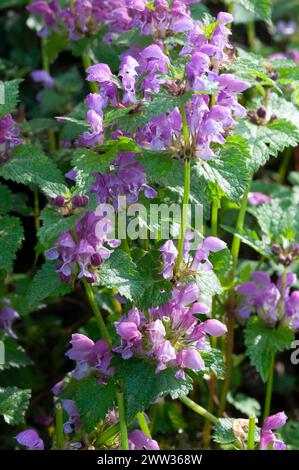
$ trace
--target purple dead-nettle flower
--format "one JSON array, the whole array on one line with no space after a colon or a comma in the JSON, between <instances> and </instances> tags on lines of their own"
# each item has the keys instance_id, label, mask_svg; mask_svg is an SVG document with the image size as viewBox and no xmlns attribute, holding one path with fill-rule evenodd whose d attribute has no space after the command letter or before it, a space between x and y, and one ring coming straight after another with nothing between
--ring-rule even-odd
<instances>
[{"instance_id":1,"label":"purple dead-nettle flower","mask_svg":"<svg viewBox=\"0 0 299 470\"><path fill-rule=\"evenodd\" d=\"M149 309L147 317L135 307L128 314L115 323L116 331L121 340L120 346L114 347L115 352L121 353L123 358L127 359L133 356L139 357L156 363L156 374L168 368L178 368L176 376L184 379L184 369L191 369L198 372L206 367L199 351L207 348L207 335L220 336L226 332L226 326L216 319L210 319L200 323L194 315L208 313L209 309L204 303L198 301L199 295L199 288L194 282L174 289L171 300L163 305Z\"/></svg>"},{"instance_id":2,"label":"purple dead-nettle flower","mask_svg":"<svg viewBox=\"0 0 299 470\"><path fill-rule=\"evenodd\" d=\"M250 205L257 206L261 205L268 202L271 202L272 198L262 193L256 192L250 192L248 195L248 201Z\"/></svg>"},{"instance_id":3,"label":"purple dead-nettle flower","mask_svg":"<svg viewBox=\"0 0 299 470\"><path fill-rule=\"evenodd\" d=\"M68 415L68 419L64 424L63 429L65 434L70 434L81 428L82 425L80 419L79 413L78 411L74 400L67 399L63 399L65 400L62 400L62 406Z\"/></svg>"},{"instance_id":4,"label":"purple dead-nettle flower","mask_svg":"<svg viewBox=\"0 0 299 470\"><path fill-rule=\"evenodd\" d=\"M286 450L286 445L283 441L278 439L273 432L273 430L276 430L284 426L287 420L287 417L284 412L280 412L274 415L273 415L266 418L260 432L260 450L266 450L270 449L279 450Z\"/></svg>"},{"instance_id":5,"label":"purple dead-nettle flower","mask_svg":"<svg viewBox=\"0 0 299 470\"><path fill-rule=\"evenodd\" d=\"M36 0L27 6L28 11L34 15L42 19L45 25L39 30L38 35L41 36L45 36L49 34L50 30L56 29L61 10L58 0L52 0L49 2Z\"/></svg>"},{"instance_id":6,"label":"purple dead-nettle flower","mask_svg":"<svg viewBox=\"0 0 299 470\"><path fill-rule=\"evenodd\" d=\"M121 76L123 89L124 89L123 104L131 104L136 103L135 88L135 81L138 74L135 68L139 67L139 63L131 56L125 56L121 62L119 73L120 78Z\"/></svg>"},{"instance_id":7,"label":"purple dead-nettle flower","mask_svg":"<svg viewBox=\"0 0 299 470\"><path fill-rule=\"evenodd\" d=\"M27 447L28 450L44 450L44 443L37 432L33 429L28 429L24 431L19 433L15 438L20 445Z\"/></svg>"},{"instance_id":8,"label":"purple dead-nettle flower","mask_svg":"<svg viewBox=\"0 0 299 470\"><path fill-rule=\"evenodd\" d=\"M95 343L85 335L81 334L73 334L70 342L72 347L66 352L66 356L70 359L76 361L76 366L72 373L73 377L78 380L83 378L92 374L96 375L100 383L105 383L106 378L113 375L114 370L110 365L112 357L111 351L109 345L103 340L99 340Z\"/></svg>"},{"instance_id":9,"label":"purple dead-nettle flower","mask_svg":"<svg viewBox=\"0 0 299 470\"><path fill-rule=\"evenodd\" d=\"M239 317L244 320L248 319L250 315L257 314L265 323L268 327L275 327L280 322L286 323L296 331L299 325L299 304L298 299L299 295L299 291L290 292L290 288L296 284L296 275L288 272L284 281L281 275L277 283L272 282L270 277L266 272L258 271L251 274L251 281L243 283L234 289L240 294L242 301L238 310ZM282 283L285 284L282 290Z\"/></svg>"},{"instance_id":10,"label":"purple dead-nettle flower","mask_svg":"<svg viewBox=\"0 0 299 470\"><path fill-rule=\"evenodd\" d=\"M41 83L44 88L52 88L54 85L54 80L49 73L45 70L36 70L30 73L32 80L37 83Z\"/></svg>"},{"instance_id":11,"label":"purple dead-nettle flower","mask_svg":"<svg viewBox=\"0 0 299 470\"><path fill-rule=\"evenodd\" d=\"M8 159L11 154L13 148L18 145L22 143L22 139L20 136L20 131L18 127L16 127L16 123L10 114L9 114L0 119L0 164L7 159Z\"/></svg>"},{"instance_id":12,"label":"purple dead-nettle flower","mask_svg":"<svg viewBox=\"0 0 299 470\"><path fill-rule=\"evenodd\" d=\"M136 159L136 154L131 152L127 152L125 153L119 153L118 158L112 163L107 171L103 174L96 174L94 183L92 184L91 191L96 194L98 203L113 203L114 207L118 208L119 197L125 197L127 204L131 204L137 201L140 192L143 192L146 197L150 199L155 198L157 193L154 189L147 184L147 177L143 167Z\"/></svg>"},{"instance_id":13,"label":"purple dead-nettle flower","mask_svg":"<svg viewBox=\"0 0 299 470\"><path fill-rule=\"evenodd\" d=\"M4 301L5 305L0 309L0 329L3 329L5 332L7 334L13 338L17 338L15 334L12 329L12 325L14 321L18 318L19 318L19 314L13 309L9 306L9 301Z\"/></svg>"},{"instance_id":14,"label":"purple dead-nettle flower","mask_svg":"<svg viewBox=\"0 0 299 470\"><path fill-rule=\"evenodd\" d=\"M133 430L129 435L128 437L130 450L159 450L159 447L158 442L148 437L146 434L139 430Z\"/></svg>"},{"instance_id":15,"label":"purple dead-nettle flower","mask_svg":"<svg viewBox=\"0 0 299 470\"><path fill-rule=\"evenodd\" d=\"M201 270L211 270L213 267L212 263L208 259L211 252L217 252L226 248L226 243L219 238L210 236L200 242L193 255L191 251L191 246L190 242L194 239L195 235L192 231L187 231L184 242L183 255L184 266L179 266L180 272L188 273L193 272L197 272ZM170 279L173 275L173 270L178 256L178 252L172 240L169 240L159 248L162 253L162 257L164 266L162 272L164 279Z\"/></svg>"},{"instance_id":16,"label":"purple dead-nettle flower","mask_svg":"<svg viewBox=\"0 0 299 470\"><path fill-rule=\"evenodd\" d=\"M297 29L297 25L296 21L291 20L289 21L279 20L276 24L276 29L279 34L285 36L291 36L295 33Z\"/></svg>"},{"instance_id":17,"label":"purple dead-nettle flower","mask_svg":"<svg viewBox=\"0 0 299 470\"><path fill-rule=\"evenodd\" d=\"M87 212L82 219L77 222L75 227L77 239L75 243L73 236L70 232L63 232L59 237L55 245L46 252L46 257L51 260L57 260L57 271L60 275L61 281L66 282L71 281L72 277L84 278L90 283L96 282L97 277L96 270L104 260L108 259L112 251L110 248L115 248L121 244L119 240L109 238L109 233L113 230L112 223L104 216L99 216L91 212Z\"/></svg>"}]
</instances>

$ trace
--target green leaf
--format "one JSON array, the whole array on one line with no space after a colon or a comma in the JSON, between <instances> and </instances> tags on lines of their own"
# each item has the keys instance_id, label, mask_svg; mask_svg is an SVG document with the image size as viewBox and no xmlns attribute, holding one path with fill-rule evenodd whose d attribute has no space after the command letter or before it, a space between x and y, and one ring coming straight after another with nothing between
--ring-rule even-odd
<instances>
[{"instance_id":1,"label":"green leaf","mask_svg":"<svg viewBox=\"0 0 299 470\"><path fill-rule=\"evenodd\" d=\"M7 388L0 388L0 413L4 418L5 422L11 425L17 425L23 422L26 411L28 407L31 395L31 391L27 389L22 390L16 387L9 387Z\"/></svg>"},{"instance_id":2,"label":"green leaf","mask_svg":"<svg viewBox=\"0 0 299 470\"><path fill-rule=\"evenodd\" d=\"M119 152L139 152L139 149L134 142L134 141L126 137L120 137L119 139L107 142L102 146L96 148L96 150L91 150L86 148L82 148L75 150L72 163L75 167L87 174L93 173L95 172L104 173L114 159L115 160Z\"/></svg>"},{"instance_id":3,"label":"green leaf","mask_svg":"<svg viewBox=\"0 0 299 470\"><path fill-rule=\"evenodd\" d=\"M209 256L209 260L212 264L213 266L213 270L217 276L220 276L225 274L229 272L231 268L232 264L232 258L230 250L226 247L225 249L218 252L211 253Z\"/></svg>"},{"instance_id":4,"label":"green leaf","mask_svg":"<svg viewBox=\"0 0 299 470\"><path fill-rule=\"evenodd\" d=\"M23 145L19 145L14 148L13 154L8 161L0 166L0 175L5 179L12 180L18 183L27 184L36 184L48 196L52 197L66 192L67 188L64 183L65 181L63 175L52 160L43 154L42 150L35 146L25 144Z\"/></svg>"},{"instance_id":5,"label":"green leaf","mask_svg":"<svg viewBox=\"0 0 299 470\"><path fill-rule=\"evenodd\" d=\"M236 441L236 437L234 434L233 429L233 425L235 420L232 418L220 418L217 424L216 424L213 436L213 439L216 443L221 444L228 444L232 443Z\"/></svg>"},{"instance_id":6,"label":"green leaf","mask_svg":"<svg viewBox=\"0 0 299 470\"><path fill-rule=\"evenodd\" d=\"M233 396L230 391L228 395L227 399L230 404L234 406L237 410L246 415L249 417L252 416L259 417L261 413L261 406L257 400L253 398L249 397L242 393L237 393L237 394Z\"/></svg>"},{"instance_id":7,"label":"green leaf","mask_svg":"<svg viewBox=\"0 0 299 470\"><path fill-rule=\"evenodd\" d=\"M294 337L294 332L286 325L281 325L277 328L269 328L257 317L252 317L248 322L245 329L245 338L246 352L250 359L251 365L255 366L263 381L266 382L268 377L271 364L272 356L274 353L290 348Z\"/></svg>"},{"instance_id":8,"label":"green leaf","mask_svg":"<svg viewBox=\"0 0 299 470\"><path fill-rule=\"evenodd\" d=\"M42 222L42 226L38 232L38 237L40 242L45 249L51 247L58 237L62 232L67 231L73 228L78 220L82 217L82 213L72 215L63 217L57 210L51 207L47 207L42 210L40 217Z\"/></svg>"},{"instance_id":9,"label":"green leaf","mask_svg":"<svg viewBox=\"0 0 299 470\"><path fill-rule=\"evenodd\" d=\"M180 106L187 102L192 97L192 92L188 92L183 95L177 96L172 96L168 94L164 89L158 93L153 95L151 101L141 101L141 112L132 113L121 118L117 122L118 127L126 132L131 133L135 132L137 129L142 127L149 123L150 119L155 116L159 116L167 112L171 112L175 108Z\"/></svg>"},{"instance_id":10,"label":"green leaf","mask_svg":"<svg viewBox=\"0 0 299 470\"><path fill-rule=\"evenodd\" d=\"M10 368L19 368L27 366L32 364L31 360L22 347L13 339L9 337L2 333L0 333L0 340L4 343L5 359L4 364L0 364L0 370L4 370Z\"/></svg>"},{"instance_id":11,"label":"green leaf","mask_svg":"<svg viewBox=\"0 0 299 470\"><path fill-rule=\"evenodd\" d=\"M220 379L224 378L225 372L223 356L222 352L220 350L207 346L205 350L201 351L200 352L200 356L201 355L204 361L205 365L204 373L209 373L213 372L216 376L216 377Z\"/></svg>"},{"instance_id":12,"label":"green leaf","mask_svg":"<svg viewBox=\"0 0 299 470\"><path fill-rule=\"evenodd\" d=\"M291 122L285 119L277 119L271 123L264 125L257 125L244 120L239 123L238 132L247 138L250 143L252 158L251 163L253 171L255 172L262 166L266 164L270 157L277 157L279 153L288 147L295 147L299 141L299 129Z\"/></svg>"},{"instance_id":13,"label":"green leaf","mask_svg":"<svg viewBox=\"0 0 299 470\"><path fill-rule=\"evenodd\" d=\"M208 181L219 186L226 196L235 202L240 200L248 187L249 175L249 162L250 154L247 140L239 136L233 136L228 138L225 144L220 149L217 156L214 158L206 161L202 160L197 163L196 168L198 174L202 176Z\"/></svg>"},{"instance_id":14,"label":"green leaf","mask_svg":"<svg viewBox=\"0 0 299 470\"><path fill-rule=\"evenodd\" d=\"M81 382L77 390L75 400L79 412L80 418L87 433L91 433L99 425L100 421L104 419L108 411L112 409L115 405L116 399L116 388L114 384L109 384L103 385L99 384L95 378L89 378Z\"/></svg>"},{"instance_id":15,"label":"green leaf","mask_svg":"<svg viewBox=\"0 0 299 470\"><path fill-rule=\"evenodd\" d=\"M137 267L128 254L121 249L117 249L112 254L102 265L99 271L99 284L118 289L119 294L125 297L129 300L136 302L142 297L146 284L142 275L137 271Z\"/></svg>"},{"instance_id":16,"label":"green leaf","mask_svg":"<svg viewBox=\"0 0 299 470\"><path fill-rule=\"evenodd\" d=\"M8 216L4 216L0 221L0 269L4 269L9 272L13 269L13 262L16 256L16 253L19 248L24 237L23 228L20 221L17 217Z\"/></svg>"},{"instance_id":17,"label":"green leaf","mask_svg":"<svg viewBox=\"0 0 299 470\"><path fill-rule=\"evenodd\" d=\"M128 419L132 419L138 411L142 411L148 408L151 402L158 398L170 394L173 400L182 395L186 395L192 388L192 383L187 380L176 379L175 374L177 370L169 368L157 374L155 371L156 366L137 359L124 360L118 362L116 369L116 377L121 378L124 382L124 389L126 408Z\"/></svg>"},{"instance_id":18,"label":"green leaf","mask_svg":"<svg viewBox=\"0 0 299 470\"><path fill-rule=\"evenodd\" d=\"M208 8L204 5L200 3L191 3L189 6L191 10L191 17L195 20L202 21L204 17L204 15L208 13L209 12Z\"/></svg>"},{"instance_id":19,"label":"green leaf","mask_svg":"<svg viewBox=\"0 0 299 470\"><path fill-rule=\"evenodd\" d=\"M237 51L238 55L236 60L232 62L229 66L229 70L235 74L239 78L246 81L259 88L260 90L262 86L268 86L274 89L281 94L281 90L275 81L270 78L266 66L266 61L259 56L251 52L248 52L238 47Z\"/></svg>"},{"instance_id":20,"label":"green leaf","mask_svg":"<svg viewBox=\"0 0 299 470\"><path fill-rule=\"evenodd\" d=\"M249 246L266 258L271 258L272 254L270 247L270 243L269 239L260 239L256 231L247 229L239 230L229 226L225 225L221 225L222 228L229 233L235 235L245 244Z\"/></svg>"},{"instance_id":21,"label":"green leaf","mask_svg":"<svg viewBox=\"0 0 299 470\"><path fill-rule=\"evenodd\" d=\"M35 310L41 302L50 297L59 296L63 296L71 291L71 284L61 282L59 275L56 271L56 263L52 261L46 261L41 268L34 277L28 290L25 300L29 310Z\"/></svg>"},{"instance_id":22,"label":"green leaf","mask_svg":"<svg viewBox=\"0 0 299 470\"><path fill-rule=\"evenodd\" d=\"M23 80L17 79L12 81L4 82L0 82L0 118L4 117L4 116L13 112L17 105L18 101L19 90L19 86L22 81Z\"/></svg>"},{"instance_id":23,"label":"green leaf","mask_svg":"<svg viewBox=\"0 0 299 470\"><path fill-rule=\"evenodd\" d=\"M237 3L241 5L247 10L250 12L255 14L258 19L265 21L269 24L271 24L271 0L234 0L236 4Z\"/></svg>"},{"instance_id":24,"label":"green leaf","mask_svg":"<svg viewBox=\"0 0 299 470\"><path fill-rule=\"evenodd\" d=\"M251 212L256 218L263 233L272 241L278 241L281 237L294 238L295 233L294 223L296 220L297 207L292 205L292 200L288 198L284 199L274 199L269 202L253 208Z\"/></svg>"},{"instance_id":25,"label":"green leaf","mask_svg":"<svg viewBox=\"0 0 299 470\"><path fill-rule=\"evenodd\" d=\"M197 284L200 290L201 293L202 291L205 295L212 296L216 294L220 294L222 291L222 287L220 282L217 276L213 270L207 271L201 270L203 271L199 271L191 276L190 276Z\"/></svg>"},{"instance_id":26,"label":"green leaf","mask_svg":"<svg viewBox=\"0 0 299 470\"><path fill-rule=\"evenodd\" d=\"M13 204L13 195L11 191L7 186L0 183L0 214L3 215L7 214L11 209Z\"/></svg>"}]
</instances>

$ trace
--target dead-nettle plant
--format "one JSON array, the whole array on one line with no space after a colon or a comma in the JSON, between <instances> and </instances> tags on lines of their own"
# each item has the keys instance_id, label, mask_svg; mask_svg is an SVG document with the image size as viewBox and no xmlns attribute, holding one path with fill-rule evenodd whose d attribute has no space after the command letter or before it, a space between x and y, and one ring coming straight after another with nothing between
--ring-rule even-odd
<instances>
[{"instance_id":1,"label":"dead-nettle plant","mask_svg":"<svg viewBox=\"0 0 299 470\"><path fill-rule=\"evenodd\" d=\"M290 192L269 194L251 184L256 173L271 158L299 143L299 119L291 99L289 76L299 75L297 66L289 59L263 58L235 48L230 39L233 16L223 11L216 18L198 13L192 1L135 1L85 2L77 0L63 7L57 2L32 1L27 10L39 20L43 66L31 74L32 80L42 88L38 101L61 85L50 72L52 46L67 34L69 47L75 55L81 55L90 91L84 102L57 118L53 126L46 127L47 142L39 142L33 126L19 126L12 115L17 105L19 79L3 83L4 102L0 107L0 274L4 281L0 294L0 335L2 349L16 350L22 366L32 361L19 344L12 323L35 310L49 298L81 292L94 317L75 328L64 350L72 370L53 385L55 429L54 449L160 449L152 433L150 408L159 400L169 396L202 417L204 446L211 447L211 431L214 427L214 441L227 449L285 449L285 444L273 432L285 424L287 417L282 411L271 416L271 400L276 353L290 348L299 324L299 295L292 266L299 260L298 203ZM247 356L265 383L264 421L258 429L257 410L250 412L250 419L222 418L228 403L232 403L231 382L234 364L234 330L243 326ZM33 278L21 303L9 288L14 281L13 262L24 235L13 198L5 180L27 185L34 198L34 218L37 237L36 261L44 255L45 261ZM9 424L21 423L29 401L30 390L0 387L0 410ZM92 47L107 44L123 47L116 63L96 63ZM44 449L45 444L35 429L26 429L16 436L17 443L30 449ZM260 258L249 276L239 260L241 242L257 252ZM207 406L196 400L197 382L208 389ZM2 401L14 395L9 409L2 410ZM126 15L114 15L116 6L126 8ZM137 27L141 46L136 47ZM20 414L15 408L15 402L21 403ZM63 164L54 156L64 155ZM109 298L108 308L103 296Z\"/></svg>"}]
</instances>

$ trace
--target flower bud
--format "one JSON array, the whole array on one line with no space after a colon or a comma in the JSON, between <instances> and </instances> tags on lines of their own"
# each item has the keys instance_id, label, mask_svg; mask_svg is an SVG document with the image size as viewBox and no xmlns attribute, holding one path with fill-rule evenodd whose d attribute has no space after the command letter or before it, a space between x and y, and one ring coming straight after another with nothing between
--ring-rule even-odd
<instances>
[{"instance_id":1,"label":"flower bud","mask_svg":"<svg viewBox=\"0 0 299 470\"><path fill-rule=\"evenodd\" d=\"M271 248L273 253L279 255L281 252L281 247L278 243L274 243L272 246L272 248Z\"/></svg>"},{"instance_id":2,"label":"flower bud","mask_svg":"<svg viewBox=\"0 0 299 470\"><path fill-rule=\"evenodd\" d=\"M94 267L98 267L101 263L102 260L100 254L98 253L96 253L91 256L91 265Z\"/></svg>"},{"instance_id":3,"label":"flower bud","mask_svg":"<svg viewBox=\"0 0 299 470\"><path fill-rule=\"evenodd\" d=\"M57 195L54 200L54 204L58 207L63 207L65 202L65 200L63 196L61 195Z\"/></svg>"},{"instance_id":4,"label":"flower bud","mask_svg":"<svg viewBox=\"0 0 299 470\"><path fill-rule=\"evenodd\" d=\"M259 118L265 118L267 113L267 111L265 107L263 106L262 106L257 110L257 114Z\"/></svg>"}]
</instances>

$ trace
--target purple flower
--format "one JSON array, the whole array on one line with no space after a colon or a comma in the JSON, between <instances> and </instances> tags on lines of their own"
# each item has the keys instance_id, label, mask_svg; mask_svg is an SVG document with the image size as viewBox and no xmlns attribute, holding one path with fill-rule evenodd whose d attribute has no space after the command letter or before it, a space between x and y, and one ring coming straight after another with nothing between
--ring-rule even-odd
<instances>
[{"instance_id":1,"label":"purple flower","mask_svg":"<svg viewBox=\"0 0 299 470\"><path fill-rule=\"evenodd\" d=\"M272 199L272 198L262 193L256 192L250 192L248 195L248 203L254 206L258 206L271 201Z\"/></svg>"},{"instance_id":2,"label":"purple flower","mask_svg":"<svg viewBox=\"0 0 299 470\"><path fill-rule=\"evenodd\" d=\"M260 450L268 450L269 446L273 447L274 450L285 450L287 445L282 441L277 439L275 435L272 431L280 428L285 425L286 421L287 421L287 417L284 412L280 412L276 414L268 417L265 420L260 433Z\"/></svg>"},{"instance_id":3,"label":"purple flower","mask_svg":"<svg viewBox=\"0 0 299 470\"><path fill-rule=\"evenodd\" d=\"M54 85L54 80L46 70L36 70L30 73L32 80L37 83L41 83L44 88L52 88Z\"/></svg>"},{"instance_id":4,"label":"purple flower","mask_svg":"<svg viewBox=\"0 0 299 470\"><path fill-rule=\"evenodd\" d=\"M122 79L122 84L124 91L123 101L122 99L123 104L131 104L136 102L135 89L135 79L138 74L136 69L139 65L137 61L133 57L129 56L125 56L121 62L119 73L119 75Z\"/></svg>"},{"instance_id":5,"label":"purple flower","mask_svg":"<svg viewBox=\"0 0 299 470\"><path fill-rule=\"evenodd\" d=\"M12 329L12 325L14 321L18 318L19 318L19 314L14 310L8 306L4 306L0 311L0 329L3 329L7 334L13 338L17 338L15 334Z\"/></svg>"},{"instance_id":6,"label":"purple flower","mask_svg":"<svg viewBox=\"0 0 299 470\"><path fill-rule=\"evenodd\" d=\"M114 325L122 343L113 350L122 354L123 359L128 359L134 355L152 361L156 361L156 374L168 368L179 368L175 375L179 378L184 378L184 368L191 369L197 371L202 370L206 367L199 352L207 347L207 335L221 336L227 331L225 325L215 319L209 319L201 323L194 317L193 313L207 313L208 309L206 305L197 301L199 296L199 289L195 283L191 283L184 286L178 286L173 292L171 300L165 304L158 307L150 308L146 317L135 308L130 311L127 317L125 316Z\"/></svg>"},{"instance_id":7,"label":"purple flower","mask_svg":"<svg viewBox=\"0 0 299 470\"><path fill-rule=\"evenodd\" d=\"M74 432L77 429L81 427L81 422L79 414L74 400L64 399L66 400L62 400L62 406L68 415L68 419L64 424L63 429L65 434L70 434Z\"/></svg>"},{"instance_id":8,"label":"purple flower","mask_svg":"<svg viewBox=\"0 0 299 470\"><path fill-rule=\"evenodd\" d=\"M299 312L298 310L297 295L296 291L290 294L290 287L296 283L296 275L293 273L287 273L282 292L281 293L282 281L282 275L278 280L277 284L273 283L269 275L263 271L259 271L251 274L252 281L246 282L234 288L241 296L242 301L238 310L238 314L241 319L247 319L252 313L256 313L269 327L274 327L279 322L287 323L292 328L296 330L299 326L298 317Z\"/></svg>"},{"instance_id":9,"label":"purple flower","mask_svg":"<svg viewBox=\"0 0 299 470\"><path fill-rule=\"evenodd\" d=\"M279 20L276 24L276 29L278 33L284 36L291 36L296 32L297 26L297 25L296 21L291 20L289 21Z\"/></svg>"},{"instance_id":10,"label":"purple flower","mask_svg":"<svg viewBox=\"0 0 299 470\"><path fill-rule=\"evenodd\" d=\"M28 448L28 450L44 450L44 443L37 432L33 429L28 429L18 434L15 438L19 444L24 446Z\"/></svg>"},{"instance_id":11,"label":"purple flower","mask_svg":"<svg viewBox=\"0 0 299 470\"><path fill-rule=\"evenodd\" d=\"M10 114L9 114L0 119L0 164L8 158L10 157L12 149L17 145L22 144L22 139L20 136L20 130L16 127L16 123Z\"/></svg>"},{"instance_id":12,"label":"purple flower","mask_svg":"<svg viewBox=\"0 0 299 470\"><path fill-rule=\"evenodd\" d=\"M129 439L129 445L131 450L159 450L159 447L158 442L148 437L146 434L139 430L135 430L131 432L130 433L128 437Z\"/></svg>"},{"instance_id":13,"label":"purple flower","mask_svg":"<svg viewBox=\"0 0 299 470\"><path fill-rule=\"evenodd\" d=\"M87 376L93 372L98 372L98 379L100 383L104 383L107 376L113 375L114 369L110 365L112 357L111 351L109 346L105 340L99 340L95 343L85 335L81 334L73 334L70 342L72 347L64 354L70 359L76 361L76 366L72 374L75 379L79 380ZM63 385L63 383L58 385L60 387L55 386L59 393ZM56 390L52 392L55 394Z\"/></svg>"},{"instance_id":14,"label":"purple flower","mask_svg":"<svg viewBox=\"0 0 299 470\"><path fill-rule=\"evenodd\" d=\"M178 251L174 244L172 240L169 240L159 248L162 253L162 257L164 265L162 272L161 272L164 278L167 279L172 278L173 274L174 265L178 255Z\"/></svg>"}]
</instances>

